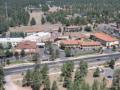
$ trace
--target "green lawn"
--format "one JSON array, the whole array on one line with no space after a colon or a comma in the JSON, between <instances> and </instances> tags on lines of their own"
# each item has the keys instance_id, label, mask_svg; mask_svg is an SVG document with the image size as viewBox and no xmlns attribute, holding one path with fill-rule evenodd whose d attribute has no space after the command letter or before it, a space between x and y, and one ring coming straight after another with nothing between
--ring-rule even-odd
<instances>
[{"instance_id":1,"label":"green lawn","mask_svg":"<svg viewBox=\"0 0 120 90\"><path fill-rule=\"evenodd\" d=\"M15 61L10 62L10 64L17 64L26 63L28 62L24 61L17 60Z\"/></svg>"}]
</instances>

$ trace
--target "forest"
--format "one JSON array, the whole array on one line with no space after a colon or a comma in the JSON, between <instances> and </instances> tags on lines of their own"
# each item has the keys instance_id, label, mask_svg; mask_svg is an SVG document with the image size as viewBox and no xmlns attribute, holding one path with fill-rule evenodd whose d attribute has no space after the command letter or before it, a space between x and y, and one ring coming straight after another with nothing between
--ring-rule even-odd
<instances>
[{"instance_id":1,"label":"forest","mask_svg":"<svg viewBox=\"0 0 120 90\"><path fill-rule=\"evenodd\" d=\"M70 14L78 13L79 14L82 16L87 16L88 20L94 19L98 22L100 23L105 21L106 22L115 21L119 21L120 17L120 10L119 12L120 4L120 0L0 0L0 33L4 33L2 32L7 31L7 30L10 25L11 27L21 25L27 25L29 20L29 14L25 9L25 7L33 6L35 7L39 7L40 3L42 5L48 5L52 6L54 5L63 7L65 11L66 12ZM51 17L55 15L48 15L48 17L49 17ZM68 24L69 21L65 21L65 23L66 24ZM7 12L8 14L6 16L6 9L7 7ZM6 22L6 18L8 17L8 19ZM48 18L47 22L48 21L50 21L49 18ZM83 20L84 21L82 17L81 20ZM64 22L64 21L60 21L60 22ZM59 17L59 14L58 16L55 17ZM61 20L64 18L62 17L63 18L59 20ZM64 16L63 13L62 16ZM85 21L86 23L86 20Z\"/></svg>"},{"instance_id":2,"label":"forest","mask_svg":"<svg viewBox=\"0 0 120 90\"><path fill-rule=\"evenodd\" d=\"M25 10L25 6L26 7L30 5L38 7L36 6L40 5L37 3L40 3L40 0L0 0L0 34L2 34L8 30L8 27L10 27L22 25L27 25L30 17L29 13Z\"/></svg>"}]
</instances>

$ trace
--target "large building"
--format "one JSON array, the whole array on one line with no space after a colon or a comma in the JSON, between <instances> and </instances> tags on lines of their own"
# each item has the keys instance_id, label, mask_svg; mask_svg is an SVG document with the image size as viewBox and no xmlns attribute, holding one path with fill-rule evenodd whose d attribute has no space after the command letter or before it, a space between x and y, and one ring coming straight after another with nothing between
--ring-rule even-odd
<instances>
[{"instance_id":1,"label":"large building","mask_svg":"<svg viewBox=\"0 0 120 90\"><path fill-rule=\"evenodd\" d=\"M30 53L28 54L37 53L38 49L37 44L36 46L36 42L28 41L23 41L19 43L15 49L15 53L16 52L20 53L23 49L25 52L26 53Z\"/></svg>"},{"instance_id":2,"label":"large building","mask_svg":"<svg viewBox=\"0 0 120 90\"><path fill-rule=\"evenodd\" d=\"M115 46L119 45L119 40L116 38L102 32L98 32L93 34L89 37L92 39L96 41L98 41L103 45L108 47Z\"/></svg>"},{"instance_id":3,"label":"large building","mask_svg":"<svg viewBox=\"0 0 120 90\"><path fill-rule=\"evenodd\" d=\"M24 38L24 40L35 41L33 42L38 42L38 43L50 40L51 36L51 33L47 32L38 32L40 33L36 33L28 36Z\"/></svg>"},{"instance_id":4,"label":"large building","mask_svg":"<svg viewBox=\"0 0 120 90\"><path fill-rule=\"evenodd\" d=\"M90 50L97 49L101 47L101 44L99 42L91 41L87 41L73 40L65 40L61 41L60 45L64 45L64 47L69 48L78 48L86 50Z\"/></svg>"},{"instance_id":5,"label":"large building","mask_svg":"<svg viewBox=\"0 0 120 90\"><path fill-rule=\"evenodd\" d=\"M69 38L74 39L80 39L89 38L89 37L85 35L80 33L81 32L77 32L69 33L70 32L66 33L65 32L64 36L69 36Z\"/></svg>"},{"instance_id":6,"label":"large building","mask_svg":"<svg viewBox=\"0 0 120 90\"><path fill-rule=\"evenodd\" d=\"M82 27L78 26L67 26L66 28L65 26L63 32L65 33L70 32L68 33L77 32L81 32L82 31Z\"/></svg>"},{"instance_id":7,"label":"large building","mask_svg":"<svg viewBox=\"0 0 120 90\"><path fill-rule=\"evenodd\" d=\"M41 32L44 30L42 29L34 26L28 27L30 26L24 26L20 27L10 28L10 32L16 32L17 33L22 32L28 35L31 35L36 33Z\"/></svg>"},{"instance_id":8,"label":"large building","mask_svg":"<svg viewBox=\"0 0 120 90\"><path fill-rule=\"evenodd\" d=\"M22 38L0 38L0 43L4 44L8 43L12 43L10 44L14 47L20 42L24 39Z\"/></svg>"}]
</instances>

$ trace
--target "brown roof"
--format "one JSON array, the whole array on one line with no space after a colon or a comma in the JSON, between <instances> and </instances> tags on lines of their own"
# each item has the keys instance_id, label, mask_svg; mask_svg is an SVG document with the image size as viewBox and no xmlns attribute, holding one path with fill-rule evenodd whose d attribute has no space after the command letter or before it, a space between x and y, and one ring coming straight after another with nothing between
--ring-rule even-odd
<instances>
[{"instance_id":1,"label":"brown roof","mask_svg":"<svg viewBox=\"0 0 120 90\"><path fill-rule=\"evenodd\" d=\"M70 33L66 32L68 33L64 33L64 36L69 36L82 38L87 38L87 36L83 34L76 32Z\"/></svg>"},{"instance_id":2,"label":"brown roof","mask_svg":"<svg viewBox=\"0 0 120 90\"><path fill-rule=\"evenodd\" d=\"M107 42L111 42L119 40L118 39L109 35L102 32L99 32L95 33L92 35L98 38Z\"/></svg>"},{"instance_id":3,"label":"brown roof","mask_svg":"<svg viewBox=\"0 0 120 90\"><path fill-rule=\"evenodd\" d=\"M40 32L44 31L39 28L34 27L30 26L32 27L25 27L21 28L23 27L19 28L18 27L10 30L10 32L22 32L29 33L36 32Z\"/></svg>"},{"instance_id":4,"label":"brown roof","mask_svg":"<svg viewBox=\"0 0 120 90\"><path fill-rule=\"evenodd\" d=\"M20 42L17 46L16 49L36 49L37 48L36 43L37 42L27 41L22 41L24 42Z\"/></svg>"}]
</instances>

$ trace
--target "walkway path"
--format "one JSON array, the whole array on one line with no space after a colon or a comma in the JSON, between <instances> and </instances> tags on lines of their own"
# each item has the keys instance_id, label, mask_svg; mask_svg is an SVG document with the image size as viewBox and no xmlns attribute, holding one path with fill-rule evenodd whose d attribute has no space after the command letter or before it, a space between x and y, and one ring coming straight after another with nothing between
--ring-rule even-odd
<instances>
[{"instance_id":1,"label":"walkway path","mask_svg":"<svg viewBox=\"0 0 120 90\"><path fill-rule=\"evenodd\" d=\"M11 80L11 76L6 76L5 78L6 82L5 86L5 90L32 90L29 88L25 88L18 86L12 82L14 81Z\"/></svg>"}]
</instances>

